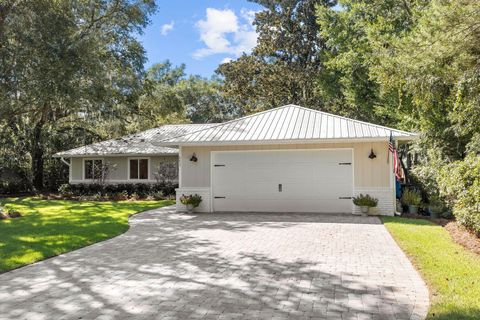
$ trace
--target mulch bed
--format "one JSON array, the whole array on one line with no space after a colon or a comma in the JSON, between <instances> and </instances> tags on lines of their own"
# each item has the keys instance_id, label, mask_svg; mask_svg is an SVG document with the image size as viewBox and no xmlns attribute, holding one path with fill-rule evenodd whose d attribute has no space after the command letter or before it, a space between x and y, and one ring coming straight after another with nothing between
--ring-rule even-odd
<instances>
[{"instance_id":1,"label":"mulch bed","mask_svg":"<svg viewBox=\"0 0 480 320\"><path fill-rule=\"evenodd\" d=\"M474 234L461 225L454 221L451 221L444 225L445 229L449 232L452 237L454 241L460 244L469 250L479 255L480 255L480 239Z\"/></svg>"}]
</instances>

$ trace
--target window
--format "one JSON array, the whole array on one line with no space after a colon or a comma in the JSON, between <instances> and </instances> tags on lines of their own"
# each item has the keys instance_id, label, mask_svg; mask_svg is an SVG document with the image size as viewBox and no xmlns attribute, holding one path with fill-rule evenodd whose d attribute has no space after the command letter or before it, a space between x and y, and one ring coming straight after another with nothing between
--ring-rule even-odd
<instances>
[{"instance_id":1,"label":"window","mask_svg":"<svg viewBox=\"0 0 480 320\"><path fill-rule=\"evenodd\" d=\"M103 160L99 159L87 159L89 160L84 160L84 179L91 179L95 180L97 179L101 179L102 175L103 164Z\"/></svg>"},{"instance_id":2,"label":"window","mask_svg":"<svg viewBox=\"0 0 480 320\"><path fill-rule=\"evenodd\" d=\"M129 179L133 179L148 180L149 176L149 160L147 159L130 159L129 162Z\"/></svg>"}]
</instances>

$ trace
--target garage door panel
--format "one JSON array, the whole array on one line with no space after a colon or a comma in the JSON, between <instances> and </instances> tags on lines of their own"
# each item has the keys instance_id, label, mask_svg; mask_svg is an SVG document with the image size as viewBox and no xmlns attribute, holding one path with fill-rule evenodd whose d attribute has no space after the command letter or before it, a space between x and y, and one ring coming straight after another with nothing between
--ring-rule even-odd
<instances>
[{"instance_id":1,"label":"garage door panel","mask_svg":"<svg viewBox=\"0 0 480 320\"><path fill-rule=\"evenodd\" d=\"M287 212L351 212L352 208L351 200L343 200L339 198L352 196L353 184L353 178L351 162L352 156L352 150L337 150L266 151L258 152L213 152L212 157L212 189L213 197L222 197L213 199L213 207L215 211L251 211L266 212L270 211Z\"/></svg>"},{"instance_id":2,"label":"garage door panel","mask_svg":"<svg viewBox=\"0 0 480 320\"><path fill-rule=\"evenodd\" d=\"M299 212L299 204L286 199L273 202L267 199L254 199L250 201L248 206L245 206L245 199L232 199L227 201L223 199L216 199L215 210L218 212L232 212L231 207L238 208L233 211L244 212ZM306 199L302 199L303 206L301 212L330 213L334 212L349 213L351 212L351 201L347 200L340 204L335 200L323 199L325 200ZM261 208L258 210L254 210L250 208ZM268 207L268 210L263 209Z\"/></svg>"}]
</instances>

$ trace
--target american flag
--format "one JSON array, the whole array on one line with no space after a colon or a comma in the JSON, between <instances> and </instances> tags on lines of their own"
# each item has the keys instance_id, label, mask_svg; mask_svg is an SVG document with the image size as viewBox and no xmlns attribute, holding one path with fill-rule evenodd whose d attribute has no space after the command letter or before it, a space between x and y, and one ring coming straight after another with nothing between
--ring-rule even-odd
<instances>
[{"instance_id":1,"label":"american flag","mask_svg":"<svg viewBox=\"0 0 480 320\"><path fill-rule=\"evenodd\" d=\"M390 135L388 149L389 149L387 155L387 163L389 163L389 161L390 153L394 153L395 147L394 148L394 143L392 133L390 130Z\"/></svg>"},{"instance_id":2,"label":"american flag","mask_svg":"<svg viewBox=\"0 0 480 320\"><path fill-rule=\"evenodd\" d=\"M389 149L387 157L387 162L389 162L389 157L390 153L392 153L393 159L393 170L397 178L397 179L401 179L403 176L402 174L402 170L399 157L398 158L398 153L394 145L394 141L393 139L392 132L390 132L389 146L388 147Z\"/></svg>"}]
</instances>

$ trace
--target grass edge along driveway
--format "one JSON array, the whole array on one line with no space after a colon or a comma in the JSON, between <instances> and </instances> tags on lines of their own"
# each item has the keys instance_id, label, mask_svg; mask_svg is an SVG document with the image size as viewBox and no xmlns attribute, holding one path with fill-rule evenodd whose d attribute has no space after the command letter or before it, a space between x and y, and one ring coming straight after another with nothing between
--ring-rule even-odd
<instances>
[{"instance_id":1,"label":"grass edge along driveway","mask_svg":"<svg viewBox=\"0 0 480 320\"><path fill-rule=\"evenodd\" d=\"M430 290L430 309L427 319L453 319L457 320L466 319L480 319L480 257L457 244L452 240L448 232L442 227L429 221L418 219L411 219L396 217L381 217L382 221L398 244L409 257L428 285Z\"/></svg>"},{"instance_id":2,"label":"grass edge along driveway","mask_svg":"<svg viewBox=\"0 0 480 320\"><path fill-rule=\"evenodd\" d=\"M67 252L116 236L128 230L128 216L140 212L173 204L172 200L152 201L110 201L106 202L55 200L44 200L36 198L10 198L0 200L0 203L8 208L16 209L22 213L23 217L9 220L0 220L0 273Z\"/></svg>"}]
</instances>

